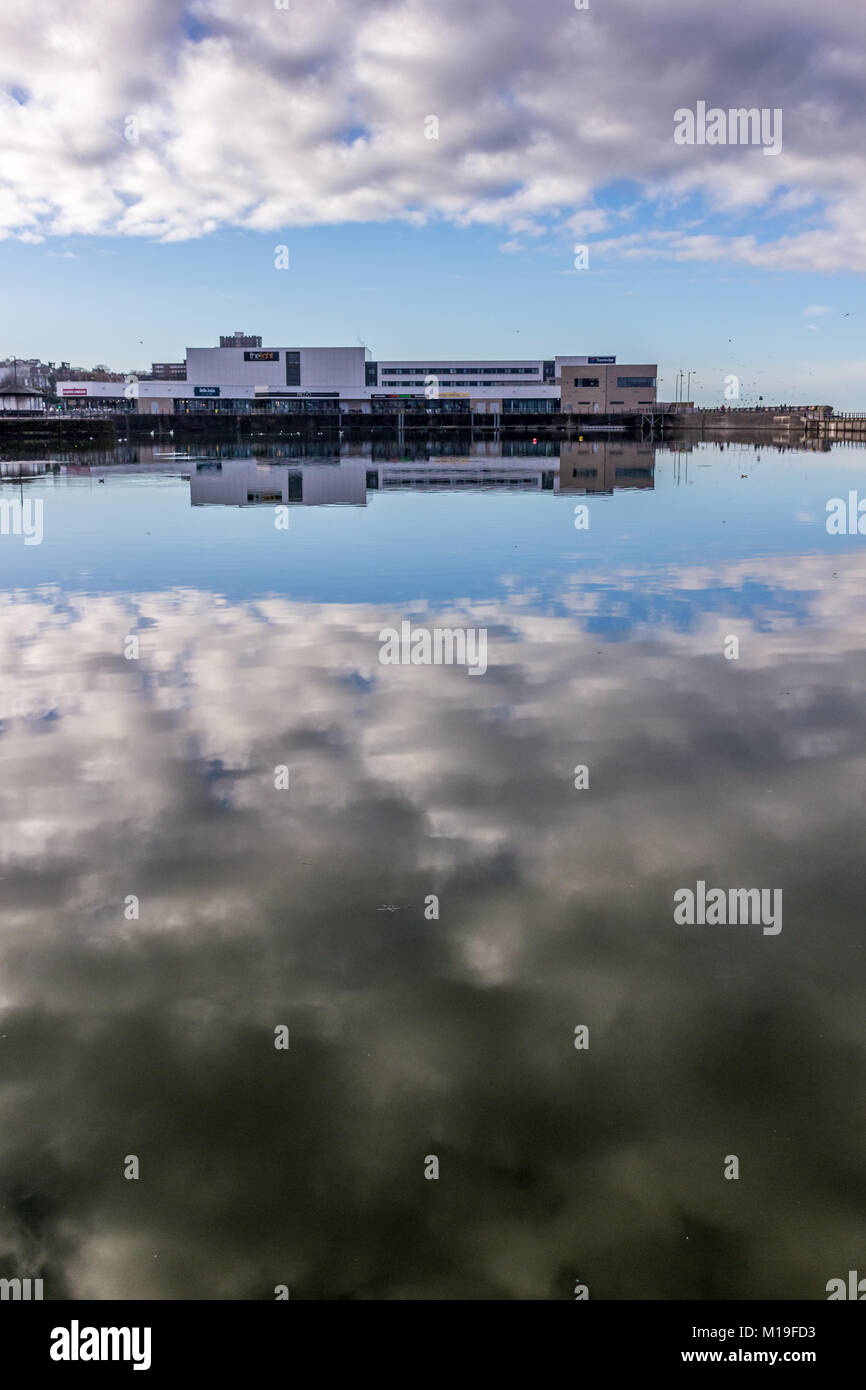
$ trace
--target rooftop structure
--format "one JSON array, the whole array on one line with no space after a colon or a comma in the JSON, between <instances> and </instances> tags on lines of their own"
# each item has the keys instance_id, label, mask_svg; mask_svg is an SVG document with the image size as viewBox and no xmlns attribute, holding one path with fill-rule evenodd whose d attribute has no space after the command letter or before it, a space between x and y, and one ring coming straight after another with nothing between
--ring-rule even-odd
<instances>
[{"instance_id":1,"label":"rooftop structure","mask_svg":"<svg viewBox=\"0 0 866 1390\"><path fill-rule=\"evenodd\" d=\"M246 335L242 331L238 330L230 335L221 335L220 340L220 348L260 348L262 343L261 337L256 335Z\"/></svg>"}]
</instances>

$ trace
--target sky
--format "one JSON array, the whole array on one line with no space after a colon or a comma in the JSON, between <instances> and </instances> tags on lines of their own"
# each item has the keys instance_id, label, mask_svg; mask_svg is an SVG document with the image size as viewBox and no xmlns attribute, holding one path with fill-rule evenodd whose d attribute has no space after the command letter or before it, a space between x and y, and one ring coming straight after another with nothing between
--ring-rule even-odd
<instances>
[{"instance_id":1,"label":"sky","mask_svg":"<svg viewBox=\"0 0 866 1390\"><path fill-rule=\"evenodd\" d=\"M531 0L227 0L148 0L106 7L103 0L0 1L0 270L3 278L0 353L136 371L241 328L274 347L366 343L375 357L535 357L585 353L659 364L659 398L674 399L677 372L693 373L689 395L707 405L724 403L726 380L737 377L741 401L826 402L844 410L866 406L866 108L862 57L866 12L855 0L738 0L696 7L694 0ZM769 124L757 143L697 143L681 143L682 112L758 108Z\"/></svg>"}]
</instances>

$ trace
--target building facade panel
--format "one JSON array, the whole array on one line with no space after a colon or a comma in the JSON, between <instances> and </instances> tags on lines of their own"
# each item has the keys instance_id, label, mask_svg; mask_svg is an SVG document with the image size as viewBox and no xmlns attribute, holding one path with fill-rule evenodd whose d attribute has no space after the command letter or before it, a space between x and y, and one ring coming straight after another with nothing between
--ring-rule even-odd
<instances>
[{"instance_id":1,"label":"building facade panel","mask_svg":"<svg viewBox=\"0 0 866 1390\"><path fill-rule=\"evenodd\" d=\"M655 402L657 398L657 366L653 364L619 364L607 358L557 359L560 372L560 388L563 411L574 414L595 413L615 413L621 411L636 411Z\"/></svg>"}]
</instances>

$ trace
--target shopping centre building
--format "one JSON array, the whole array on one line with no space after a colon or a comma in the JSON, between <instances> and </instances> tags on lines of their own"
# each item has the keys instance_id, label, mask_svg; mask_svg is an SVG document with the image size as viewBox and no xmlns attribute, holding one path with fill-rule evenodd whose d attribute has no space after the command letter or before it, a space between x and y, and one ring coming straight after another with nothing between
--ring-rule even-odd
<instances>
[{"instance_id":1,"label":"shopping centre building","mask_svg":"<svg viewBox=\"0 0 866 1390\"><path fill-rule=\"evenodd\" d=\"M155 364L152 372L129 376L126 382L57 380L57 395L66 408L117 408L151 414L337 411L366 413L418 408L442 412L471 410L477 413L603 413L637 411L656 404L656 365L618 365L615 356L559 356L548 359L461 359L373 360L365 347L263 348L257 337L238 334L221 341L254 345L187 348L185 364Z\"/></svg>"}]
</instances>

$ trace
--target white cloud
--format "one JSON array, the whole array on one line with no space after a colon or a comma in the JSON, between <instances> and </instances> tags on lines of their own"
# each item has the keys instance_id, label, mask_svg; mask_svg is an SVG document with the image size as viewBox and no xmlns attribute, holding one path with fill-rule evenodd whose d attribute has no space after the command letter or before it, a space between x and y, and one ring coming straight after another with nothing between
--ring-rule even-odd
<instances>
[{"instance_id":1,"label":"white cloud","mask_svg":"<svg viewBox=\"0 0 866 1390\"><path fill-rule=\"evenodd\" d=\"M819 317L831 312L830 306L820 305L809 305L804 311L804 316L810 318Z\"/></svg>"},{"instance_id":2,"label":"white cloud","mask_svg":"<svg viewBox=\"0 0 866 1390\"><path fill-rule=\"evenodd\" d=\"M226 225L266 231L288 226L401 219L416 223L436 219L501 227L511 238L553 224L581 235L605 231L610 214L593 202L607 183L629 181L669 216L679 205L694 224L696 198L713 215L763 214L784 220L785 232L768 240L703 232L610 237L605 253L738 262L767 269L866 270L866 121L862 70L849 58L861 41L859 12L845 0L827 0L818 14L803 1L765 0L759 8L742 0L704 11L696 26L692 0L667 0L663 12L638 0L581 13L563 2L539 8L519 0L439 0L434 11L417 0L297 0L288 11L236 0L143 0L137 5L107 6L100 0L34 0L26 7L0 0L4 39L0 60L0 235L23 238L118 233L172 241L201 236ZM673 143L674 111L698 100L784 109L785 144L781 156L764 160L757 148L680 147ZM439 139L424 137L430 115L439 119Z\"/></svg>"}]
</instances>

